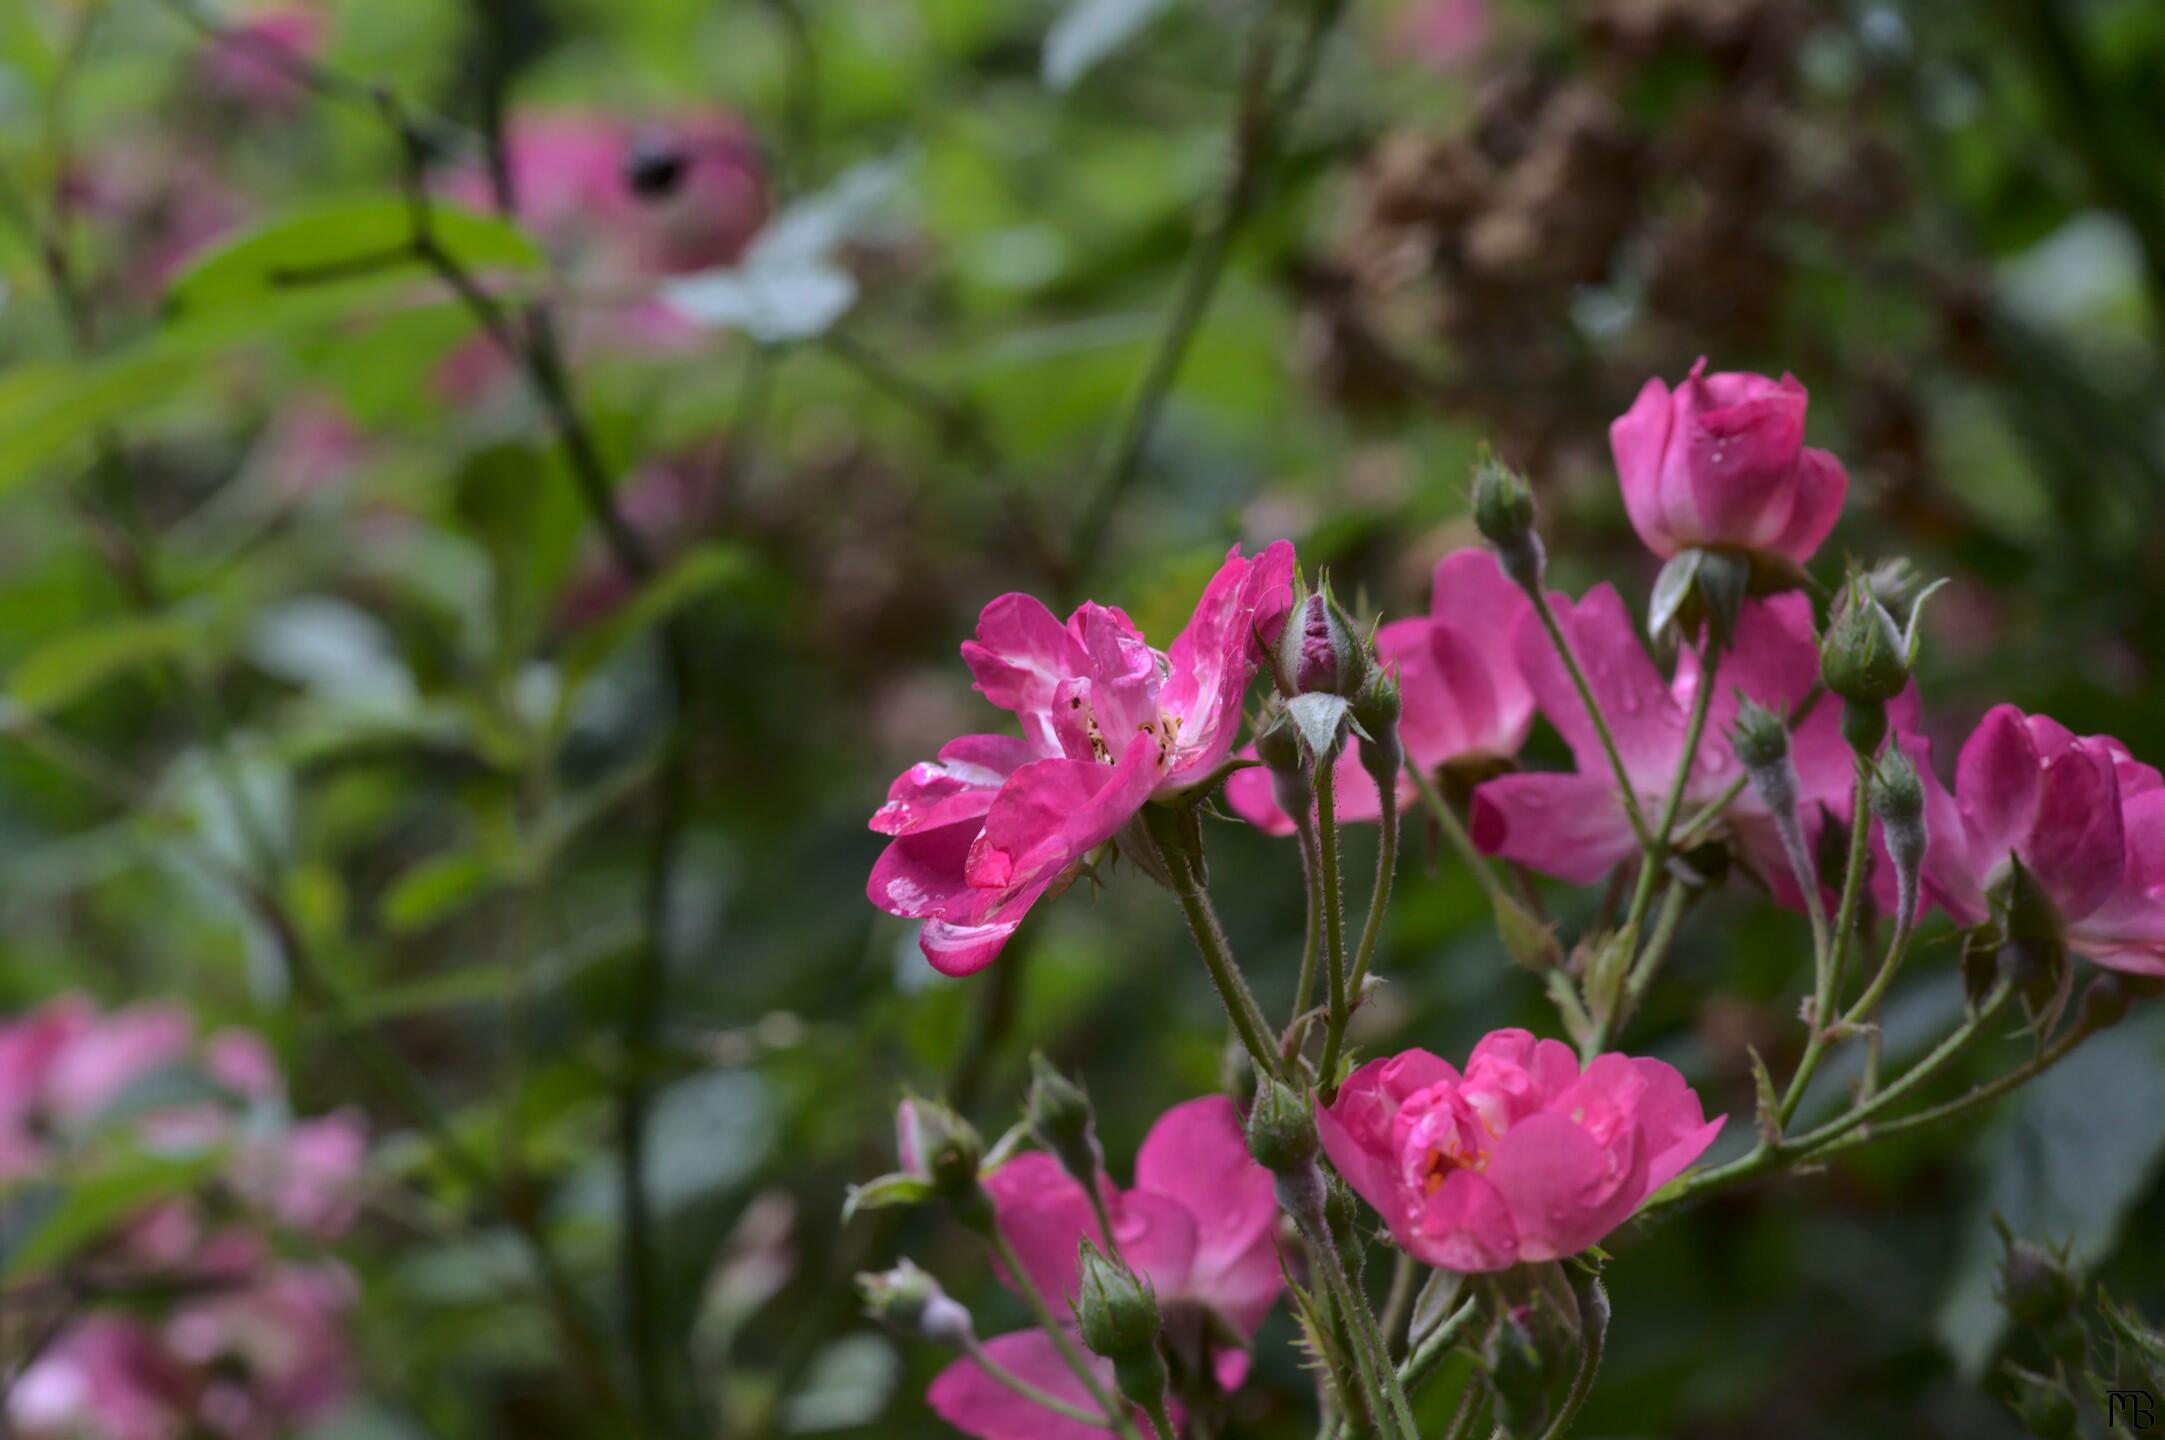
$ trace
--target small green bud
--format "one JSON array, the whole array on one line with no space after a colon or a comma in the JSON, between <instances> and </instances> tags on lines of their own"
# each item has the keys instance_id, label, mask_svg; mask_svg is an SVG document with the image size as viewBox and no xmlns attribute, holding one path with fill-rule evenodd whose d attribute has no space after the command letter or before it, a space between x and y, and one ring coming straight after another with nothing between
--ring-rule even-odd
<instances>
[{"instance_id":1,"label":"small green bud","mask_svg":"<svg viewBox=\"0 0 2165 1440\"><path fill-rule=\"evenodd\" d=\"M2050 895L2023 862L2011 855L2008 873L1987 892L2000 942L1998 957L1999 972L2011 981L2034 1011L2041 1011L2051 1004L2066 970L2068 950L2064 924Z\"/></svg>"},{"instance_id":2,"label":"small green bud","mask_svg":"<svg viewBox=\"0 0 2165 1440\"><path fill-rule=\"evenodd\" d=\"M1358 753L1363 768L1382 793L1396 794L1399 773L1405 760L1398 730L1403 703L1398 679L1390 669L1374 668L1352 707L1353 719L1359 728Z\"/></svg>"},{"instance_id":3,"label":"small green bud","mask_svg":"<svg viewBox=\"0 0 2165 1440\"><path fill-rule=\"evenodd\" d=\"M1911 657L1907 642L1891 616L1863 580L1853 577L1829 624L1821 650L1821 677L1831 693L1845 700L1866 705L1881 705L1899 695L1910 681Z\"/></svg>"},{"instance_id":4,"label":"small green bud","mask_svg":"<svg viewBox=\"0 0 2165 1440\"><path fill-rule=\"evenodd\" d=\"M855 1280L869 1316L899 1334L959 1348L971 1340L973 1329L969 1310L945 1294L936 1279L905 1258L892 1271L860 1273Z\"/></svg>"},{"instance_id":5,"label":"small green bud","mask_svg":"<svg viewBox=\"0 0 2165 1440\"><path fill-rule=\"evenodd\" d=\"M1733 749L1740 763L1755 776L1759 771L1787 765L1790 755L1790 742L1787 728L1781 717L1747 696L1740 696L1738 712L1731 732Z\"/></svg>"},{"instance_id":6,"label":"small green bud","mask_svg":"<svg viewBox=\"0 0 2165 1440\"><path fill-rule=\"evenodd\" d=\"M1507 577L1524 589L1535 589L1541 586L1546 559L1536 527L1536 508L1532 491L1524 478L1489 454L1476 463L1473 480L1472 507L1476 526L1497 553L1499 565Z\"/></svg>"},{"instance_id":7,"label":"small green bud","mask_svg":"<svg viewBox=\"0 0 2165 1440\"><path fill-rule=\"evenodd\" d=\"M1087 1190L1094 1188L1104 1165L1102 1148L1095 1133L1093 1111L1085 1091L1059 1072L1040 1051L1031 1053L1033 1079L1026 1106L1026 1123L1037 1142L1060 1162L1064 1170Z\"/></svg>"},{"instance_id":8,"label":"small green bud","mask_svg":"<svg viewBox=\"0 0 2165 1440\"><path fill-rule=\"evenodd\" d=\"M2079 1411L2075 1400L2062 1382L2009 1363L2006 1368L2010 1381L2009 1404L2025 1429L2038 1440L2072 1440L2079 1434Z\"/></svg>"},{"instance_id":9,"label":"small green bud","mask_svg":"<svg viewBox=\"0 0 2165 1440\"><path fill-rule=\"evenodd\" d=\"M1260 1165L1277 1175L1310 1165L1321 1146L1312 1111L1306 1099L1292 1088L1276 1078L1262 1078L1247 1120L1247 1139L1250 1152Z\"/></svg>"},{"instance_id":10,"label":"small green bud","mask_svg":"<svg viewBox=\"0 0 2165 1440\"><path fill-rule=\"evenodd\" d=\"M1900 914L1914 917L1922 864L1928 848L1929 834L1924 815L1925 798L1921 776L1910 759L1898 745L1889 747L1879 761L1868 791L1868 800L1874 814L1880 819L1897 879Z\"/></svg>"},{"instance_id":11,"label":"small green bud","mask_svg":"<svg viewBox=\"0 0 2165 1440\"><path fill-rule=\"evenodd\" d=\"M1999 1299L2017 1324L2029 1329L2048 1330L2070 1315L2079 1301L2082 1282L2067 1258L2014 1233L2001 1219L1994 1217L2004 1246L1999 1275Z\"/></svg>"},{"instance_id":12,"label":"small green bud","mask_svg":"<svg viewBox=\"0 0 2165 1440\"><path fill-rule=\"evenodd\" d=\"M984 1152L983 1139L971 1124L945 1104L914 1098L903 1101L898 1113L898 1146L905 1171L927 1178L937 1192L952 1202L974 1195Z\"/></svg>"},{"instance_id":13,"label":"small green bud","mask_svg":"<svg viewBox=\"0 0 2165 1440\"><path fill-rule=\"evenodd\" d=\"M1155 1292L1122 1261L1108 1255L1087 1238L1080 1243L1080 1281L1076 1309L1082 1341L1094 1354L1116 1360L1154 1347L1161 1326Z\"/></svg>"}]
</instances>

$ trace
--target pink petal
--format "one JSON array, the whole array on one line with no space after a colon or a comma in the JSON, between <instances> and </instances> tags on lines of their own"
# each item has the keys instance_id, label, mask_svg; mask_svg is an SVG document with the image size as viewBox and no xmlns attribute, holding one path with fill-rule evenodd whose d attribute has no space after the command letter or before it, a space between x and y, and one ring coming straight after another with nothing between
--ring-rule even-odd
<instances>
[{"instance_id":1,"label":"pink petal","mask_svg":"<svg viewBox=\"0 0 2165 1440\"><path fill-rule=\"evenodd\" d=\"M1191 1295L1210 1304L1221 1299L1221 1283L1246 1263L1252 1267L1258 1240L1268 1240L1279 1213L1272 1178L1249 1154L1240 1117L1231 1100L1214 1095L1175 1106L1160 1117L1144 1141L1136 1161L1136 1188L1166 1197L1185 1207L1195 1221L1196 1241ZM1266 1295L1275 1295L1278 1277L1273 1261ZM1237 1298L1251 1300L1252 1291Z\"/></svg>"},{"instance_id":2,"label":"pink petal","mask_svg":"<svg viewBox=\"0 0 2165 1440\"><path fill-rule=\"evenodd\" d=\"M55 1115L71 1120L89 1119L117 1098L136 1080L182 1061L191 1049L193 1026L186 1012L172 1004L148 1004L112 1013L86 1031L56 1057L47 1082L47 1101Z\"/></svg>"},{"instance_id":3,"label":"pink petal","mask_svg":"<svg viewBox=\"0 0 2165 1440\"><path fill-rule=\"evenodd\" d=\"M1040 1407L990 1377L972 1359L961 1359L944 1369L926 1393L929 1406L947 1423L978 1440L1100 1440L1112 1433L1108 1428L1084 1424ZM1090 1396L1043 1330L1032 1330L995 1337L983 1343L984 1350L998 1366L1051 1395L1087 1410L1094 1407ZM1107 1393L1114 1391L1111 1362L1085 1355ZM1146 1437L1156 1435L1148 1420L1137 1413L1137 1426Z\"/></svg>"},{"instance_id":4,"label":"pink petal","mask_svg":"<svg viewBox=\"0 0 2165 1440\"><path fill-rule=\"evenodd\" d=\"M1566 1090L1579 1081L1580 1069L1575 1052L1567 1045L1553 1039L1537 1038L1530 1032L1516 1027L1492 1031L1476 1044L1467 1061L1466 1074L1469 1082L1478 1066L1506 1066L1524 1073L1532 1082L1529 1096L1539 1104Z\"/></svg>"},{"instance_id":5,"label":"pink petal","mask_svg":"<svg viewBox=\"0 0 2165 1440\"><path fill-rule=\"evenodd\" d=\"M1410 722L1414 701L1407 697L1408 720L1402 722L1408 753L1429 767L1469 754L1510 756L1522 745L1533 718L1534 696L1520 673L1515 648L1516 631L1532 614L1531 604L1517 586L1503 576L1492 553L1477 546L1448 554L1435 568L1431 602L1434 642L1425 662L1432 666L1444 695L1457 703L1457 733L1446 750L1423 753Z\"/></svg>"},{"instance_id":6,"label":"pink petal","mask_svg":"<svg viewBox=\"0 0 2165 1440\"><path fill-rule=\"evenodd\" d=\"M1701 1100L1674 1067L1649 1057L1629 1060L1642 1087L1634 1107L1648 1158L1646 1189L1649 1194L1661 1188L1691 1165L1713 1142L1725 1124L1726 1115L1706 1121Z\"/></svg>"},{"instance_id":7,"label":"pink petal","mask_svg":"<svg viewBox=\"0 0 2165 1440\"><path fill-rule=\"evenodd\" d=\"M887 801L872 817L868 826L878 834L901 835L978 818L989 808L998 789L1014 769L1036 758L1026 742L1009 737L982 735L961 737L945 746L936 762L921 762L899 775L889 788Z\"/></svg>"},{"instance_id":8,"label":"pink petal","mask_svg":"<svg viewBox=\"0 0 2165 1440\"><path fill-rule=\"evenodd\" d=\"M1680 496L1688 493L1698 529L1683 538L1764 549L1783 534L1793 515L1797 466L1803 437L1807 394L1791 376L1776 382L1762 376L1731 373L1702 378L1695 374L1678 390L1676 422L1662 483L1674 518Z\"/></svg>"},{"instance_id":9,"label":"pink petal","mask_svg":"<svg viewBox=\"0 0 2165 1440\"><path fill-rule=\"evenodd\" d=\"M893 915L916 918L938 918L947 908L967 898L969 889L965 874L966 859L982 827L975 819L902 834L888 844L874 865L867 882L867 897L875 906Z\"/></svg>"},{"instance_id":10,"label":"pink petal","mask_svg":"<svg viewBox=\"0 0 2165 1440\"><path fill-rule=\"evenodd\" d=\"M2126 861L2118 789L2110 756L2083 746L2068 750L2045 763L2039 784L2035 817L2030 833L2019 849L2022 857L2060 909L2063 920L2078 921L2106 901L2119 886Z\"/></svg>"},{"instance_id":11,"label":"pink petal","mask_svg":"<svg viewBox=\"0 0 2165 1440\"><path fill-rule=\"evenodd\" d=\"M1635 784L1648 790L1666 786L1682 736L1684 720L1667 685L1639 641L1636 625L1612 584L1594 587L1576 606L1562 595L1550 597L1561 629L1570 642ZM1543 713L1568 742L1581 773L1607 776L1610 767L1597 733L1564 664L1542 625L1530 623L1519 626L1514 646L1520 669Z\"/></svg>"},{"instance_id":12,"label":"pink petal","mask_svg":"<svg viewBox=\"0 0 2165 1440\"><path fill-rule=\"evenodd\" d=\"M1825 450L1805 447L1800 454L1794 479L1795 498L1787 525L1762 548L1802 564L1810 560L1831 533L1845 504L1849 480L1841 461Z\"/></svg>"},{"instance_id":13,"label":"pink petal","mask_svg":"<svg viewBox=\"0 0 2165 1440\"><path fill-rule=\"evenodd\" d=\"M1267 644L1274 642L1290 609L1295 556L1291 542L1277 540L1250 561L1234 547L1206 589L1190 621L1167 652L1168 674L1159 699L1165 713L1179 720L1179 762L1167 779L1174 784L1189 782L1209 772L1224 760L1238 731L1241 707Z\"/></svg>"},{"instance_id":14,"label":"pink petal","mask_svg":"<svg viewBox=\"0 0 2165 1440\"><path fill-rule=\"evenodd\" d=\"M1053 693L1062 680L1088 674L1089 657L1080 640L1060 623L1043 604L1027 594L1010 593L993 600L981 613L975 641L964 642L961 654L976 678L976 687L992 703L1017 714L1037 754L1059 754L1050 716Z\"/></svg>"},{"instance_id":15,"label":"pink petal","mask_svg":"<svg viewBox=\"0 0 2165 1440\"><path fill-rule=\"evenodd\" d=\"M2140 947L2165 945L2165 790L2150 789L2122 799L2126 860L2120 884L2112 897L2072 928L2071 939L2078 950L2100 956L2117 953L2129 945Z\"/></svg>"},{"instance_id":16,"label":"pink petal","mask_svg":"<svg viewBox=\"0 0 2165 1440\"><path fill-rule=\"evenodd\" d=\"M1488 1177L1467 1169L1449 1170L1435 1194L1417 1202L1408 1221L1391 1225L1395 1239L1419 1260L1436 1267L1466 1273L1483 1273L1506 1269L1517 1263L1524 1252L1516 1223L1502 1194Z\"/></svg>"},{"instance_id":17,"label":"pink petal","mask_svg":"<svg viewBox=\"0 0 2165 1440\"><path fill-rule=\"evenodd\" d=\"M1638 849L1627 815L1610 781L1581 774L1525 773L1500 776L1480 784L1473 795L1468 829L1476 846L1482 851L1579 885L1598 882Z\"/></svg>"},{"instance_id":18,"label":"pink petal","mask_svg":"<svg viewBox=\"0 0 2165 1440\"><path fill-rule=\"evenodd\" d=\"M1518 1229L1520 1258L1530 1260L1562 1258L1596 1243L1626 1217L1645 1195L1646 1157L1638 1151L1635 1132L1628 1130L1605 1150L1583 1128L1560 1114L1541 1114L1527 1118L1500 1137L1490 1155L1486 1178L1496 1188Z\"/></svg>"},{"instance_id":19,"label":"pink petal","mask_svg":"<svg viewBox=\"0 0 2165 1440\"><path fill-rule=\"evenodd\" d=\"M1670 390L1659 377L1647 379L1630 409L1610 426L1610 442L1628 517L1646 548L1665 559L1674 555L1686 544L1672 532L1661 492L1664 455L1670 442L1674 407Z\"/></svg>"},{"instance_id":20,"label":"pink petal","mask_svg":"<svg viewBox=\"0 0 2165 1440\"><path fill-rule=\"evenodd\" d=\"M1149 797L1160 749L1152 738L1138 735L1115 766L1064 759L1039 760L1018 769L1004 785L985 816L982 832L973 845L965 868L968 881L974 887L1019 889L1037 882L1047 883L1119 831Z\"/></svg>"},{"instance_id":21,"label":"pink petal","mask_svg":"<svg viewBox=\"0 0 2165 1440\"><path fill-rule=\"evenodd\" d=\"M2038 801L2041 761L2022 713L2011 705L1999 705L1988 712L1963 747L1956 765L1956 797L1977 861L1988 866L1999 866L2030 831Z\"/></svg>"},{"instance_id":22,"label":"pink petal","mask_svg":"<svg viewBox=\"0 0 2165 1440\"><path fill-rule=\"evenodd\" d=\"M952 978L963 978L975 973L995 961L1021 923L1021 918L1035 898L1033 894L1028 901L1009 907L1015 918L1006 920L960 923L939 919L929 920L920 928L919 943L921 952L936 971Z\"/></svg>"}]
</instances>

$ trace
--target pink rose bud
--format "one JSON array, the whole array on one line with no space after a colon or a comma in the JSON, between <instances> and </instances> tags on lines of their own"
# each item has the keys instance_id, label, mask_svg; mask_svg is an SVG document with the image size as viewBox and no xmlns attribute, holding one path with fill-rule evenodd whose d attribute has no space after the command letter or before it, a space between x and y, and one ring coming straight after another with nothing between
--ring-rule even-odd
<instances>
[{"instance_id":1,"label":"pink rose bud","mask_svg":"<svg viewBox=\"0 0 2165 1440\"><path fill-rule=\"evenodd\" d=\"M1401 1248L1430 1266L1482 1273L1569 1256L1597 1243L1705 1151L1725 1120L1706 1121L1699 1099L1674 1068L1660 1061L1605 1053L1582 1070L1569 1046L1510 1028L1492 1033L1476 1046L1464 1071L1421 1049L1372 1062L1353 1073L1318 1121L1324 1147L1336 1171L1383 1217Z\"/></svg>"},{"instance_id":2,"label":"pink rose bud","mask_svg":"<svg viewBox=\"0 0 2165 1440\"><path fill-rule=\"evenodd\" d=\"M1808 392L1790 375L1777 381L1751 373L1707 373L1703 357L1673 393L1658 377L1647 381L1630 410L1611 425L1611 444L1629 519L1648 548L1667 559L1691 547L1730 547L1767 553L1800 565L1809 560L1835 526L1849 485L1842 464L1828 452L1803 446Z\"/></svg>"}]
</instances>

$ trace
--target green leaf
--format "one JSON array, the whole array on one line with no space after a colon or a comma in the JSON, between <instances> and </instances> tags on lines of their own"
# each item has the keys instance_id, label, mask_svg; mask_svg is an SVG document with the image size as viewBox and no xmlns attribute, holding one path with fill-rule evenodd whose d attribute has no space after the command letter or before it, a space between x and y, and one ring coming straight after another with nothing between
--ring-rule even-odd
<instances>
[{"instance_id":1,"label":"green leaf","mask_svg":"<svg viewBox=\"0 0 2165 1440\"><path fill-rule=\"evenodd\" d=\"M62 708L124 672L179 654L199 638L199 626L169 614L121 619L64 634L39 646L17 664L8 681L8 695L17 705L46 714Z\"/></svg>"},{"instance_id":2,"label":"green leaf","mask_svg":"<svg viewBox=\"0 0 2165 1440\"><path fill-rule=\"evenodd\" d=\"M1978 1148L1984 1183L1972 1187L1975 1201L1958 1246L1955 1274L1935 1319L1937 1336L1967 1377L1984 1373L2007 1326L2007 1313L1993 1298L2001 1247L1990 1220L1997 1213L2017 1233L2046 1244L2066 1244L2077 1263L2091 1267L2112 1251L2128 1211L2153 1183L2165 1154L2165 1010L2150 1008L2090 1040L2051 1071L2018 1093Z\"/></svg>"},{"instance_id":3,"label":"green leaf","mask_svg":"<svg viewBox=\"0 0 2165 1440\"><path fill-rule=\"evenodd\" d=\"M195 313L325 284L420 272L424 265L413 249L414 232L408 204L402 196L385 196L316 206L278 216L216 248L190 266L168 290L167 305L177 313ZM512 222L437 202L430 212L435 242L460 266L469 270L538 270L546 263L541 248Z\"/></svg>"},{"instance_id":4,"label":"green leaf","mask_svg":"<svg viewBox=\"0 0 2165 1440\"><path fill-rule=\"evenodd\" d=\"M1054 90L1066 90L1088 71L1136 36L1169 6L1169 0L1074 0L1058 17L1047 36L1042 59L1043 81Z\"/></svg>"},{"instance_id":5,"label":"green leaf","mask_svg":"<svg viewBox=\"0 0 2165 1440\"><path fill-rule=\"evenodd\" d=\"M0 1279L9 1281L50 1268L104 1237L112 1228L155 1201L190 1191L223 1163L223 1156L213 1153L181 1158L133 1155L82 1180L64 1185L60 1201L48 1210L20 1245L8 1250L0 1264Z\"/></svg>"},{"instance_id":6,"label":"green leaf","mask_svg":"<svg viewBox=\"0 0 2165 1440\"><path fill-rule=\"evenodd\" d=\"M395 935L409 935L427 929L480 898L499 878L499 868L489 855L477 850L462 850L430 858L406 871L393 885L382 901L382 917L388 929Z\"/></svg>"}]
</instances>

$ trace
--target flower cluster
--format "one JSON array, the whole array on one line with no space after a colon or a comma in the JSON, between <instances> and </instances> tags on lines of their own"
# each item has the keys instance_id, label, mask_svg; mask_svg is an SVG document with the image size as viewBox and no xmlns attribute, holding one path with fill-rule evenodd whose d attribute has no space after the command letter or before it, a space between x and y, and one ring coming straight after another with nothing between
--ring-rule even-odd
<instances>
[{"instance_id":1,"label":"flower cluster","mask_svg":"<svg viewBox=\"0 0 2165 1440\"><path fill-rule=\"evenodd\" d=\"M1169 651L1153 650L1121 610L1086 603L1063 622L1026 595L993 601L962 653L985 697L1019 717L1022 735L964 735L898 778L870 824L889 839L867 887L875 905L921 922L923 953L950 976L990 964L1035 905L1118 848L1175 892L1248 1062L1240 1099L1194 1100L1167 1113L1144 1145L1133 1190L1109 1182L1082 1092L1042 1066L1028 1120L990 1153L951 1112L905 1105L902 1172L858 1190L852 1205L943 1202L993 1243L1004 1276L1034 1302L1041 1328L978 1345L967 1314L915 1266L866 1280L876 1313L963 1352L929 1393L938 1413L983 1440L1180 1430L1185 1405L1220 1403L1248 1370L1243 1345L1287 1285L1332 1407L1395 1440L1416 1434L1398 1360L1360 1295L1361 1246L1348 1194L1372 1207L1404 1257L1447 1271L1492 1275L1456 1322L1486 1325L1476 1359L1501 1434L1551 1434L1578 1356L1595 1357L1608 1306L1587 1253L1656 1199L1808 1158L1848 1142L2021 995L2048 1063L2127 1011L2128 982L2098 980L2064 1032L2070 951L2114 970L2165 976L2165 782L2119 744L2000 706L1963 745L1950 790L1935 773L1913 672L1921 604L1901 563L1848 575L1821 616L1806 568L1838 522L1848 486L1840 461L1804 444L1807 394L1795 379L1708 372L1702 360L1676 389L1652 379L1610 432L1625 508L1642 542L1665 562L1642 625L1615 586L1550 593L1531 488L1494 460L1476 470L1472 514L1488 544L1437 563L1428 614L1361 632L1324 582L1310 589L1285 542L1227 560ZM1688 1175L1724 1129L1674 1066L1611 1048L1699 892L1737 874L1811 920L1814 980L1802 1057L1782 1089L1757 1065L1757 1145L1739 1160ZM1461 1069L1420 1048L1353 1065L1347 1023L1366 996L1403 813L1426 817L1483 883L1511 957L1543 973L1574 1046L1512 1028L1485 1037ZM1274 1037L1211 909L1199 817L1220 786L1231 809L1268 834L1299 836L1310 916L1290 1020ZM1823 1053L1873 1024L1923 911L1936 905L1966 932L1964 1029L1898 1080L1809 1131L1791 1123ZM1567 955L1527 888L1505 886L1498 864L1582 885L1611 881L1614 910ZM1357 942L1343 923L1340 825L1377 824L1376 888ZM1895 920L1890 948L1853 999L1850 958L1870 937L1869 906ZM1522 768L1519 754L1538 715L1565 742L1572 771ZM1266 667L1275 688L1246 748L1233 753L1243 697ZM1043 1152L1010 1157L1026 1130Z\"/></svg>"},{"instance_id":2,"label":"flower cluster","mask_svg":"<svg viewBox=\"0 0 2165 1440\"><path fill-rule=\"evenodd\" d=\"M232 1029L199 1039L186 1013L158 1003L103 1013L84 997L67 995L0 1028L0 1184L24 1196L93 1179L113 1166L159 1165L185 1182L115 1219L89 1253L75 1256L63 1277L30 1275L26 1292L55 1310L51 1338L24 1368L7 1398L8 1418L16 1435L126 1440L188 1433L266 1439L329 1413L351 1384L344 1319L354 1300L353 1278L335 1260L296 1258L345 1232L358 1208L368 1137L359 1115L347 1111L302 1121L292 1117L276 1062L257 1035Z\"/></svg>"}]
</instances>

